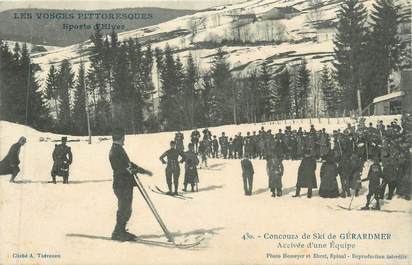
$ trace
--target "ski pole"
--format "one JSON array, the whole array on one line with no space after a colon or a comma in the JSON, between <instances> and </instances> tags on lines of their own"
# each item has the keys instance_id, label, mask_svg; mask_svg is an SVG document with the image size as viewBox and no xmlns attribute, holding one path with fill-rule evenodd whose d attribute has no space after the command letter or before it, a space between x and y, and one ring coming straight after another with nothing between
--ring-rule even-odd
<instances>
[{"instance_id":1,"label":"ski pole","mask_svg":"<svg viewBox=\"0 0 412 265\"><path fill-rule=\"evenodd\" d=\"M146 191L143 186L143 185L139 179L136 175L137 174L133 174L133 176L137 184L137 186L139 190L149 207L155 217L162 229L169 242L173 242L174 244L174 239L173 237L165 225L163 221L157 211L154 205Z\"/></svg>"}]
</instances>

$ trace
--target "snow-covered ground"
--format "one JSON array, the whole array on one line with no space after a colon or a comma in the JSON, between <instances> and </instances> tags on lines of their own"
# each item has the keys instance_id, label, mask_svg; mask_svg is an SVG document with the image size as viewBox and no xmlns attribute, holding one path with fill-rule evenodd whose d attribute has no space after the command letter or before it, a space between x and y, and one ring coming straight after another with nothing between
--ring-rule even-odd
<instances>
[{"instance_id":1,"label":"snow-covered ground","mask_svg":"<svg viewBox=\"0 0 412 265\"><path fill-rule=\"evenodd\" d=\"M350 258L336 260L326 259L267 259L267 253L278 254L365 254L363 255L411 254L411 203L399 198L383 202L383 210L394 210L398 212L354 211L341 210L337 205L349 206L350 198L326 199L319 198L316 189L312 199L307 199L305 188L301 198L293 198L299 161L284 161L285 171L283 178L284 196L280 198L272 198L267 188L268 179L265 170L265 161L253 160L255 170L253 196L244 196L240 164L239 160L209 159L209 169L199 169L200 180L198 193L188 193L194 199L182 200L148 192L170 231L177 234L176 241L202 236L206 238L197 249L185 250L66 236L70 234L81 234L101 236L110 236L114 226L117 204L111 187L112 174L108 158L108 153L111 145L111 141L98 141L98 137L93 138L93 143L89 145L80 137L69 137L69 139L80 139L80 142L70 142L74 157L70 177L71 185L49 184L52 162L51 155L54 145L51 141L39 141L40 137L44 139L59 139L56 135L38 132L22 126L0 121L0 157L4 157L10 145L24 134L29 140L20 153L21 172L17 178L19 184L10 184L8 176L0 176L0 264L239 264L312 263L358 263L392 264L394 260L358 260ZM141 181L146 185L165 187L164 167L158 159L174 135L173 131L165 133L127 136L125 147L131 159L141 166L153 171L153 177L140 176ZM264 234L300 234L309 233L335 233L338 237L335 242L356 244L355 249L347 250L329 248L330 240L318 240L313 242L329 244L327 249L314 249L278 248L278 243L308 243L312 240L264 240ZM133 205L133 214L128 226L129 230L146 239L165 241L162 231L136 189ZM380 241L348 240L339 239L339 235L346 232L361 233L391 233L391 240ZM222 130L230 134L260 129L261 124L210 128L213 134L219 135ZM36 253L59 254L61 258L53 259L25 258L12 258L14 253ZM314 121L316 128L325 125L328 130L345 127L345 121L331 120L328 127L325 119L320 125ZM362 188L361 195L353 200L353 208L364 206L367 184ZM265 129L284 129L285 123L266 123ZM293 128L301 126L308 130L310 122L290 123ZM242 240L244 233L250 233L255 236L255 240ZM408 259L398 260L399 264L410 264L412 260L409 255ZM184 132L186 145L190 132ZM382 117L371 117L373 123ZM366 175L368 168L368 163L363 170ZM319 177L320 163L316 173ZM183 181L183 170L179 181Z\"/></svg>"}]
</instances>

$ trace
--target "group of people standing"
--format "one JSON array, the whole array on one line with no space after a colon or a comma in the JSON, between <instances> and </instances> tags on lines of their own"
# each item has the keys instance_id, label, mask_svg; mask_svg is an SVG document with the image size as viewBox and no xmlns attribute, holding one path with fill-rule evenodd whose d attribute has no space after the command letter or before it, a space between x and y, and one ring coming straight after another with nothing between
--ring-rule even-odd
<instances>
[{"instance_id":1,"label":"group of people standing","mask_svg":"<svg viewBox=\"0 0 412 265\"><path fill-rule=\"evenodd\" d=\"M266 131L263 126L257 134L248 132L245 137L239 132L236 136L228 138L224 131L218 139L207 128L203 130L203 139L197 129L191 133L191 143L199 147L195 149L203 161L208 158L241 159L242 174L245 195L252 195L254 168L250 159L265 159L270 191L273 197L282 196L282 177L284 173L283 160L301 160L298 172L295 197L299 197L302 188L308 188L307 197L312 198L312 190L318 188L316 174L317 161L321 161L320 175L319 196L326 198L346 197L352 194L358 197L362 182L369 181L369 191L365 208L369 210L369 205L373 195L376 202L376 209L379 209L379 200L384 198L386 187L390 188L386 199L391 200L396 190L399 195L410 200L410 157L410 148L404 132L396 119L386 126L380 120L375 127L371 122L368 127L361 118L356 127L349 124L343 131L335 129L331 135L326 132L325 128L317 131L312 124L308 132L301 129L293 130L288 125L283 132L280 128L275 136L270 129ZM367 160L372 161L367 178L361 179L364 164ZM341 189L339 192L338 177Z\"/></svg>"}]
</instances>

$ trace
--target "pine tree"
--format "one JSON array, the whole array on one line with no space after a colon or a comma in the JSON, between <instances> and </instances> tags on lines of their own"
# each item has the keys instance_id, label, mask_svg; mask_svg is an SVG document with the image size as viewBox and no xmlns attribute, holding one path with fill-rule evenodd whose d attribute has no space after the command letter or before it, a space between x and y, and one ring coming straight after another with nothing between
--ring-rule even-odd
<instances>
[{"instance_id":1,"label":"pine tree","mask_svg":"<svg viewBox=\"0 0 412 265\"><path fill-rule=\"evenodd\" d=\"M122 43L119 47L113 68L113 84L112 103L114 112L114 120L116 123L116 127L120 126L134 133L135 133L137 129L136 124L134 124L133 101L136 95L134 89L132 85L132 78L130 74L128 61L127 54L127 47L126 43Z\"/></svg>"},{"instance_id":2,"label":"pine tree","mask_svg":"<svg viewBox=\"0 0 412 265\"><path fill-rule=\"evenodd\" d=\"M181 113L178 98L179 100L179 92L176 79L177 75L176 65L172 49L167 45L164 51L164 58L160 69L161 69L160 77L161 81L160 111L160 116L166 130L179 130L182 126L180 117Z\"/></svg>"},{"instance_id":3,"label":"pine tree","mask_svg":"<svg viewBox=\"0 0 412 265\"><path fill-rule=\"evenodd\" d=\"M210 99L212 107L210 115L211 121L211 125L218 125L230 123L234 122L236 118L236 97L231 73L230 72L230 66L225 57L225 54L221 48L219 48L215 56L211 67L210 76L212 83L212 90L210 94Z\"/></svg>"},{"instance_id":4,"label":"pine tree","mask_svg":"<svg viewBox=\"0 0 412 265\"><path fill-rule=\"evenodd\" d=\"M290 82L291 84L290 75L287 66L283 66L283 68L279 74L277 74L276 79L276 88L277 96L279 101L278 105L278 109L279 113L286 116L290 115L291 107Z\"/></svg>"},{"instance_id":5,"label":"pine tree","mask_svg":"<svg viewBox=\"0 0 412 265\"><path fill-rule=\"evenodd\" d=\"M320 84L323 95L326 115L333 116L335 115L339 105L337 89L330 74L328 67L325 64L322 69L320 80Z\"/></svg>"},{"instance_id":6,"label":"pine tree","mask_svg":"<svg viewBox=\"0 0 412 265\"><path fill-rule=\"evenodd\" d=\"M55 116L58 121L59 118L59 110L58 99L59 93L58 88L57 71L54 66L55 65L51 65L49 69L49 71L45 84L45 95L46 99L50 101L54 108Z\"/></svg>"},{"instance_id":7,"label":"pine tree","mask_svg":"<svg viewBox=\"0 0 412 265\"><path fill-rule=\"evenodd\" d=\"M112 78L111 68L114 63L113 61L115 57L111 51L111 45L107 38L104 42L102 32L98 28L90 38L93 44L91 51L92 53L90 57L90 67L87 74L87 86L92 96L93 108L93 117L92 130L101 135L110 133L112 117L112 110L110 106L111 102Z\"/></svg>"},{"instance_id":8,"label":"pine tree","mask_svg":"<svg viewBox=\"0 0 412 265\"><path fill-rule=\"evenodd\" d=\"M9 49L7 43L2 43L0 47L0 118L4 120L13 121L13 102L14 96L13 89L13 85L15 78L12 70L16 68L13 58L13 53Z\"/></svg>"},{"instance_id":9,"label":"pine tree","mask_svg":"<svg viewBox=\"0 0 412 265\"><path fill-rule=\"evenodd\" d=\"M26 95L24 109L25 107L25 124L30 126L36 129L45 130L50 128L50 120L49 111L44 100L44 95L39 89L39 85L35 78L35 72L39 69L37 65L31 63L30 55L26 44L23 44L21 56L21 67L26 90L25 93Z\"/></svg>"},{"instance_id":10,"label":"pine tree","mask_svg":"<svg viewBox=\"0 0 412 265\"><path fill-rule=\"evenodd\" d=\"M127 46L126 51L129 63L129 76L131 84L130 83L132 91L130 91L133 95L130 99L131 109L132 115L128 118L132 120L133 133L139 133L144 132L144 106L145 108L144 96L146 87L143 67L144 61L141 46L137 40L129 39L127 42ZM149 78L151 79L151 75Z\"/></svg>"},{"instance_id":11,"label":"pine tree","mask_svg":"<svg viewBox=\"0 0 412 265\"><path fill-rule=\"evenodd\" d=\"M259 78L258 73L255 69L254 71L252 71L247 79L245 87L246 91L247 100L248 100L247 104L249 104L249 108L247 116L247 121L250 122L256 122L260 120L261 114L260 115L261 109L261 101L263 97L260 93L259 86L258 87L259 82Z\"/></svg>"},{"instance_id":12,"label":"pine tree","mask_svg":"<svg viewBox=\"0 0 412 265\"><path fill-rule=\"evenodd\" d=\"M82 62L80 66L75 86L74 99L73 107L73 111L74 131L81 135L87 135L87 110L86 106L87 102L86 90L85 73L84 65Z\"/></svg>"},{"instance_id":13,"label":"pine tree","mask_svg":"<svg viewBox=\"0 0 412 265\"><path fill-rule=\"evenodd\" d=\"M16 42L13 50L12 61L10 67L10 71L11 77L9 86L12 91L10 91L9 98L11 105L10 104L11 121L13 121L24 124L26 121L26 103L28 89L28 85L27 78L29 74L27 60L23 64L22 59L22 51L19 44Z\"/></svg>"},{"instance_id":14,"label":"pine tree","mask_svg":"<svg viewBox=\"0 0 412 265\"><path fill-rule=\"evenodd\" d=\"M299 97L299 99L298 116L303 117L307 117L309 108L308 102L308 98L310 90L310 73L308 69L307 68L307 63L305 59L303 59L301 63L298 67L296 74L297 74L296 84Z\"/></svg>"},{"instance_id":15,"label":"pine tree","mask_svg":"<svg viewBox=\"0 0 412 265\"><path fill-rule=\"evenodd\" d=\"M347 110L352 110L357 109L357 90L362 90L363 86L361 81L364 74L362 71L365 69L364 63L365 59L365 44L367 31L366 24L367 10L359 0L346 0L341 6L337 14L338 18L337 31L334 43L334 55L335 59L333 63L336 73L337 80L342 88L344 95L344 105Z\"/></svg>"},{"instance_id":16,"label":"pine tree","mask_svg":"<svg viewBox=\"0 0 412 265\"><path fill-rule=\"evenodd\" d=\"M195 125L195 109L199 102L198 99L198 93L196 89L196 84L198 81L198 70L191 53L189 54L186 65L186 69L184 81L183 92L183 103L184 109L183 111L186 118L184 119L187 121L186 126L188 128L193 128Z\"/></svg>"},{"instance_id":17,"label":"pine tree","mask_svg":"<svg viewBox=\"0 0 412 265\"><path fill-rule=\"evenodd\" d=\"M268 119L269 116L273 108L272 104L273 102L271 99L273 95L272 90L272 88L270 83L272 76L271 78L271 73L269 72L269 68L266 62L263 62L260 69L259 82L258 80L259 102L259 106L258 116L261 120Z\"/></svg>"},{"instance_id":18,"label":"pine tree","mask_svg":"<svg viewBox=\"0 0 412 265\"><path fill-rule=\"evenodd\" d=\"M71 105L70 92L73 87L74 81L74 74L72 70L70 62L65 58L60 65L60 69L59 69L57 78L58 82L59 100L60 105L59 122L59 129L64 133L70 133L72 129L71 109Z\"/></svg>"},{"instance_id":19,"label":"pine tree","mask_svg":"<svg viewBox=\"0 0 412 265\"><path fill-rule=\"evenodd\" d=\"M394 69L395 71L400 61L400 40L397 32L399 23L401 18L399 12L399 7L396 6L393 0L377 0L373 5L371 20L372 32L368 35L367 54L367 73L365 82L364 82L367 87L364 99L365 105L372 102L373 98L387 93L388 82L389 76Z\"/></svg>"}]
</instances>

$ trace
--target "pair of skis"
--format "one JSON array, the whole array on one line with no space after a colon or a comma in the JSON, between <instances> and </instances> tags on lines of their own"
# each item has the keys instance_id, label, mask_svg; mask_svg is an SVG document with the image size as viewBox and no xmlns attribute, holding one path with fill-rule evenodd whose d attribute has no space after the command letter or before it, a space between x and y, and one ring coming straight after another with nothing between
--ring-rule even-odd
<instances>
[{"instance_id":1,"label":"pair of skis","mask_svg":"<svg viewBox=\"0 0 412 265\"><path fill-rule=\"evenodd\" d=\"M137 184L137 186L144 199L149 207L155 218L161 227L165 235L168 240L168 242L164 242L161 244L168 244L171 246L179 248L189 248L194 247L200 244L203 239L203 238L196 241L197 242L189 243L177 243L172 235L167 228L150 198L139 178L134 173L133 176ZM137 239L138 243L139 239Z\"/></svg>"},{"instance_id":2,"label":"pair of skis","mask_svg":"<svg viewBox=\"0 0 412 265\"><path fill-rule=\"evenodd\" d=\"M138 189L154 216L156 220L159 224L165 235L168 241L169 242L156 241L138 238L132 241L127 241L125 242L136 243L151 245L163 247L174 248L186 249L195 247L199 245L205 238L196 237L195 240L197 241L191 243L184 241L180 243L176 242L174 237L167 228L150 198L143 185L137 176L134 173L133 176L137 184ZM109 237L88 235L84 234L68 234L65 236L75 237L79 237L92 239L113 240Z\"/></svg>"},{"instance_id":3,"label":"pair of skis","mask_svg":"<svg viewBox=\"0 0 412 265\"><path fill-rule=\"evenodd\" d=\"M193 199L193 197L186 196L182 194L170 194L161 189L157 186L156 186L153 188L149 186L150 190L155 193L162 195L170 196L177 199L185 200L189 199Z\"/></svg>"}]
</instances>

